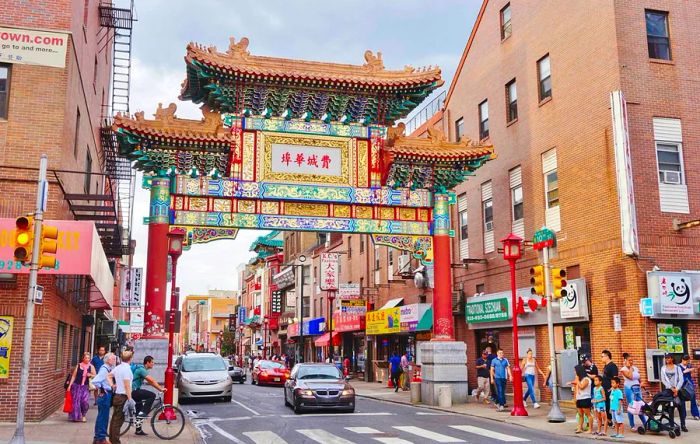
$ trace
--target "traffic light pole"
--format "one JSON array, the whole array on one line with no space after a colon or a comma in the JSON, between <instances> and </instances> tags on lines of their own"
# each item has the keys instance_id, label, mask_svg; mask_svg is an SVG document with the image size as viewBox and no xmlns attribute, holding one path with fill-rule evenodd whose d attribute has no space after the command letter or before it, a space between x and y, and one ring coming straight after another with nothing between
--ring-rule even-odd
<instances>
[{"instance_id":1,"label":"traffic light pole","mask_svg":"<svg viewBox=\"0 0 700 444\"><path fill-rule=\"evenodd\" d=\"M34 314L34 292L37 284L43 215L44 196L48 161L46 154L41 154L40 166L36 200L36 206L34 218L34 239L30 264L29 281L24 333L22 363L20 375L16 422L16 430L10 444L25 444L24 426L27 397L27 392L29 375Z\"/></svg>"},{"instance_id":2,"label":"traffic light pole","mask_svg":"<svg viewBox=\"0 0 700 444\"><path fill-rule=\"evenodd\" d=\"M554 300L553 296L549 260L549 246L542 249L543 258L544 278L545 295L548 299L547 308L547 320L549 340L550 368L550 379L552 383L552 403L550 411L548 414L548 421L552 423L561 423L567 420L559 405L559 386L558 382L556 360L554 340L553 313L553 309L552 304Z\"/></svg>"}]
</instances>

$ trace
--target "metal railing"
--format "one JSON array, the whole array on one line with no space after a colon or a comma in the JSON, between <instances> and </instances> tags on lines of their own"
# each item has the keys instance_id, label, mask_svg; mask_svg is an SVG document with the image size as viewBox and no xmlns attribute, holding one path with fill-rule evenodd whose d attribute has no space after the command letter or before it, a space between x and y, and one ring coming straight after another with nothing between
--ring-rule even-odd
<instances>
[{"instance_id":1,"label":"metal railing","mask_svg":"<svg viewBox=\"0 0 700 444\"><path fill-rule=\"evenodd\" d=\"M409 135L413 133L417 129L440 111L445 101L446 95L446 91L442 90L437 96L417 111L415 115L406 122L406 134Z\"/></svg>"}]
</instances>

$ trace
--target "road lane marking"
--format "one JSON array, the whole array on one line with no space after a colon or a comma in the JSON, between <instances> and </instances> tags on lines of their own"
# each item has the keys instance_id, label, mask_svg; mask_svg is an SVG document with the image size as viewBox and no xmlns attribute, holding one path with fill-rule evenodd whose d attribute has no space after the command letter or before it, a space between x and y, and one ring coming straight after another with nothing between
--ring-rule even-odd
<instances>
[{"instance_id":1,"label":"road lane marking","mask_svg":"<svg viewBox=\"0 0 700 444\"><path fill-rule=\"evenodd\" d=\"M400 438L394 437L381 437L377 438L374 438L374 440L381 442L385 444L414 444L410 441L408 441Z\"/></svg>"},{"instance_id":2,"label":"road lane marking","mask_svg":"<svg viewBox=\"0 0 700 444\"><path fill-rule=\"evenodd\" d=\"M411 426L394 426L395 429L409 433L419 436L423 438L430 439L442 443L448 443L465 442L464 440L445 435L427 430L419 427Z\"/></svg>"},{"instance_id":3,"label":"road lane marking","mask_svg":"<svg viewBox=\"0 0 700 444\"><path fill-rule=\"evenodd\" d=\"M490 430L474 426L461 426L448 426L451 428L471 433L490 438L501 441L508 442L527 442L530 440L523 438L514 436L492 431Z\"/></svg>"},{"instance_id":4,"label":"road lane marking","mask_svg":"<svg viewBox=\"0 0 700 444\"><path fill-rule=\"evenodd\" d=\"M354 444L353 442L337 436L326 431L321 429L298 429L297 432L304 435L310 439L319 443L324 444Z\"/></svg>"},{"instance_id":5,"label":"road lane marking","mask_svg":"<svg viewBox=\"0 0 700 444\"><path fill-rule=\"evenodd\" d=\"M246 444L245 442L241 440L230 434L212 422L206 422L204 424L224 437L237 444Z\"/></svg>"},{"instance_id":6,"label":"road lane marking","mask_svg":"<svg viewBox=\"0 0 700 444\"><path fill-rule=\"evenodd\" d=\"M369 427L345 427L345 429L355 433L362 434L382 434L383 432L373 428Z\"/></svg>"},{"instance_id":7,"label":"road lane marking","mask_svg":"<svg viewBox=\"0 0 700 444\"><path fill-rule=\"evenodd\" d=\"M456 416L456 414L455 413L441 412L424 412L418 411L420 412L416 412L416 415L433 416Z\"/></svg>"},{"instance_id":8,"label":"road lane marking","mask_svg":"<svg viewBox=\"0 0 700 444\"><path fill-rule=\"evenodd\" d=\"M342 416L344 417L363 416L392 416L396 414L388 412L377 412L375 413L367 412L365 413L325 413L307 414L299 415L293 414L281 415L278 417L287 418L296 418L319 417Z\"/></svg>"},{"instance_id":9,"label":"road lane marking","mask_svg":"<svg viewBox=\"0 0 700 444\"><path fill-rule=\"evenodd\" d=\"M288 444L285 440L275 433L270 431L255 431L253 432L244 432L243 434L252 440L256 444Z\"/></svg>"},{"instance_id":10,"label":"road lane marking","mask_svg":"<svg viewBox=\"0 0 700 444\"><path fill-rule=\"evenodd\" d=\"M234 399L232 399L232 403L233 402L244 408L252 413L257 416L261 415L260 414L254 410L250 408L242 403Z\"/></svg>"}]
</instances>

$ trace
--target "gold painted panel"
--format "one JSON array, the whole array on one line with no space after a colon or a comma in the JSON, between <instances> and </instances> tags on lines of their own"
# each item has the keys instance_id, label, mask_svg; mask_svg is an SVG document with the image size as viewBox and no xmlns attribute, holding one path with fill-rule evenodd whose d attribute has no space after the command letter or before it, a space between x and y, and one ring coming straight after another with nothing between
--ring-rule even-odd
<instances>
[{"instance_id":1,"label":"gold painted panel","mask_svg":"<svg viewBox=\"0 0 700 444\"><path fill-rule=\"evenodd\" d=\"M213 210L219 212L231 212L232 206L232 201L229 199L215 199L214 201Z\"/></svg>"},{"instance_id":2,"label":"gold painted panel","mask_svg":"<svg viewBox=\"0 0 700 444\"><path fill-rule=\"evenodd\" d=\"M367 140L357 140L357 155L358 187L369 187L368 170L369 170L368 157L368 149L369 145Z\"/></svg>"},{"instance_id":3,"label":"gold painted panel","mask_svg":"<svg viewBox=\"0 0 700 444\"><path fill-rule=\"evenodd\" d=\"M351 217L351 207L348 205L334 205L333 207L333 211L334 217L340 217L347 218Z\"/></svg>"},{"instance_id":4,"label":"gold painted panel","mask_svg":"<svg viewBox=\"0 0 700 444\"><path fill-rule=\"evenodd\" d=\"M399 219L402 220L415 220L416 216L416 210L412 208L405 208L401 207L403 208L399 208Z\"/></svg>"},{"instance_id":5,"label":"gold painted panel","mask_svg":"<svg viewBox=\"0 0 700 444\"><path fill-rule=\"evenodd\" d=\"M208 198L198 197L191 197L189 200L189 210L192 211L207 211Z\"/></svg>"},{"instance_id":6,"label":"gold painted panel","mask_svg":"<svg viewBox=\"0 0 700 444\"><path fill-rule=\"evenodd\" d=\"M394 208L390 207L382 207L378 210L380 210L379 218L382 219L386 220L390 220L395 218L395 215Z\"/></svg>"},{"instance_id":7,"label":"gold painted panel","mask_svg":"<svg viewBox=\"0 0 700 444\"><path fill-rule=\"evenodd\" d=\"M242 180L252 181L255 180L254 176L255 154L255 134L250 132L244 132L243 137L243 151L242 174Z\"/></svg>"},{"instance_id":8,"label":"gold painted panel","mask_svg":"<svg viewBox=\"0 0 700 444\"><path fill-rule=\"evenodd\" d=\"M327 217L329 213L329 204L297 203L285 203L284 208L284 215L308 216Z\"/></svg>"},{"instance_id":9,"label":"gold painted panel","mask_svg":"<svg viewBox=\"0 0 700 444\"><path fill-rule=\"evenodd\" d=\"M373 211L372 207L366 206L356 206L355 209L355 218L360 219L372 219L373 217Z\"/></svg>"},{"instance_id":10,"label":"gold painted panel","mask_svg":"<svg viewBox=\"0 0 700 444\"><path fill-rule=\"evenodd\" d=\"M275 202L263 201L261 203L261 212L264 214L279 214L279 202Z\"/></svg>"},{"instance_id":11,"label":"gold painted panel","mask_svg":"<svg viewBox=\"0 0 700 444\"><path fill-rule=\"evenodd\" d=\"M239 200L238 203L238 212L241 213L255 213L255 201L249 200Z\"/></svg>"},{"instance_id":12,"label":"gold painted panel","mask_svg":"<svg viewBox=\"0 0 700 444\"><path fill-rule=\"evenodd\" d=\"M419 209L418 212L418 219L419 221L423 221L425 222L430 221L430 211L426 209Z\"/></svg>"},{"instance_id":13,"label":"gold painted panel","mask_svg":"<svg viewBox=\"0 0 700 444\"><path fill-rule=\"evenodd\" d=\"M174 196L174 204L173 208L179 210L183 209L184 202L184 198L180 196L176 196L175 198Z\"/></svg>"}]
</instances>

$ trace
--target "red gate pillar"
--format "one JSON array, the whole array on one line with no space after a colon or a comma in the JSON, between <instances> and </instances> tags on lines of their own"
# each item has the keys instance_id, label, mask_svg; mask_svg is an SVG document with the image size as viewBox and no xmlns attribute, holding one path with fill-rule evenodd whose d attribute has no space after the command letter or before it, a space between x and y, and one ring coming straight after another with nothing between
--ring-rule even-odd
<instances>
[{"instance_id":1,"label":"red gate pillar","mask_svg":"<svg viewBox=\"0 0 700 444\"><path fill-rule=\"evenodd\" d=\"M440 341L454 341L454 325L452 309L452 289L451 254L450 247L451 243L450 230L449 195L444 193L435 193L434 197L433 218L433 250L434 272L433 315L433 339Z\"/></svg>"},{"instance_id":2,"label":"red gate pillar","mask_svg":"<svg viewBox=\"0 0 700 444\"><path fill-rule=\"evenodd\" d=\"M152 178L150 201L147 260L145 307L144 332L144 338L166 338L164 327L167 274L168 242L167 234L169 230L170 184L170 179L166 177Z\"/></svg>"}]
</instances>

